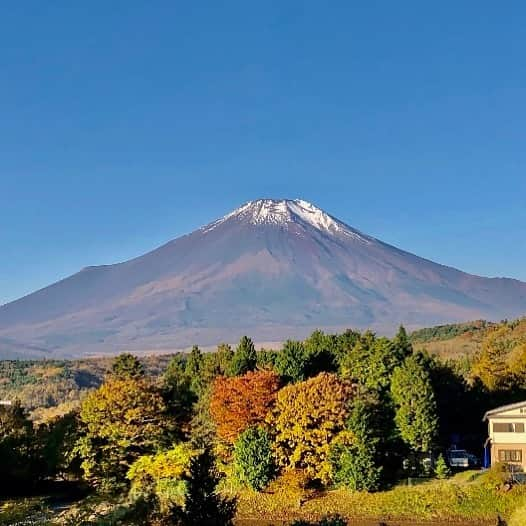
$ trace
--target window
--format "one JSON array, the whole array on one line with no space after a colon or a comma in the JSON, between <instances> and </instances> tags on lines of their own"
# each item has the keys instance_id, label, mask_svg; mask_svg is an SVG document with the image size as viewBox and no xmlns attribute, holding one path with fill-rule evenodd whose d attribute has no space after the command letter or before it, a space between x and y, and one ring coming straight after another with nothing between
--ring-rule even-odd
<instances>
[{"instance_id":1,"label":"window","mask_svg":"<svg viewBox=\"0 0 526 526\"><path fill-rule=\"evenodd\" d=\"M507 432L524 433L525 428L523 423L505 423L497 422L493 424L493 432Z\"/></svg>"},{"instance_id":2,"label":"window","mask_svg":"<svg viewBox=\"0 0 526 526\"><path fill-rule=\"evenodd\" d=\"M522 450L499 450L498 453L498 457L500 462L522 462Z\"/></svg>"}]
</instances>

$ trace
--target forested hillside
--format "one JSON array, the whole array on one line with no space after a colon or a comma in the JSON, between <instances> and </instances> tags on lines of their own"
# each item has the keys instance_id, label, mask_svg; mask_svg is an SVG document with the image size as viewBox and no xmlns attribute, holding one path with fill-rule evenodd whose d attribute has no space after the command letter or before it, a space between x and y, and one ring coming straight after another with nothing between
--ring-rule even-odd
<instances>
[{"instance_id":1,"label":"forested hillside","mask_svg":"<svg viewBox=\"0 0 526 526\"><path fill-rule=\"evenodd\" d=\"M106 375L111 369L111 358L93 358L82 360L7 360L0 361L0 400L18 400L21 404L32 416L37 421L46 420L54 416L65 413L79 406L81 399L87 391L100 386ZM163 372L172 355L156 355L142 358L147 376L157 377Z\"/></svg>"},{"instance_id":2,"label":"forested hillside","mask_svg":"<svg viewBox=\"0 0 526 526\"><path fill-rule=\"evenodd\" d=\"M482 352L485 344L491 339L494 344L498 342L502 343L502 357L510 353L512 349L522 344L526 339L526 318L496 323L480 320L468 323L445 325L419 330L412 333L410 338L416 349L438 356L444 359L467 360L473 363Z\"/></svg>"}]
</instances>

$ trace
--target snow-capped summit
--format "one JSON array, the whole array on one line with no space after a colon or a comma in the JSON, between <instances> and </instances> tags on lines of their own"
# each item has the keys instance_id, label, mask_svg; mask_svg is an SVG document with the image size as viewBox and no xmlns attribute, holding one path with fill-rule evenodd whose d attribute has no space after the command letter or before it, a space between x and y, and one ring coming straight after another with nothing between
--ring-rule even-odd
<instances>
[{"instance_id":1,"label":"snow-capped summit","mask_svg":"<svg viewBox=\"0 0 526 526\"><path fill-rule=\"evenodd\" d=\"M238 220L254 225L272 225L287 228L293 224L300 224L312 227L322 232L336 234L341 234L358 238L365 242L370 242L372 238L350 227L309 202L301 199L258 199L246 203L218 220L203 228L203 230L208 232L230 220Z\"/></svg>"}]
</instances>

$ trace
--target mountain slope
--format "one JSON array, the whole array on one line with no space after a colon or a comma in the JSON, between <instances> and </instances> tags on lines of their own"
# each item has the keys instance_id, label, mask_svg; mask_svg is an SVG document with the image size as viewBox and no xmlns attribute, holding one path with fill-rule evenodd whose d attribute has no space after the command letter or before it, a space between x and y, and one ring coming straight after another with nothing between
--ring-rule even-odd
<instances>
[{"instance_id":1,"label":"mountain slope","mask_svg":"<svg viewBox=\"0 0 526 526\"><path fill-rule=\"evenodd\" d=\"M482 278L431 262L393 247L353 229L305 201L257 200L246 204L221 219L133 260L113 265L87 268L64 280L0 308L0 350L19 345L54 354L78 354L88 352L115 352L123 350L173 349L193 343L214 344L221 340L233 341L246 331L261 342L305 335L312 328L370 327L388 332L401 322L413 327L481 318L492 319L518 316L526 312L526 284L516 280Z\"/></svg>"}]
</instances>

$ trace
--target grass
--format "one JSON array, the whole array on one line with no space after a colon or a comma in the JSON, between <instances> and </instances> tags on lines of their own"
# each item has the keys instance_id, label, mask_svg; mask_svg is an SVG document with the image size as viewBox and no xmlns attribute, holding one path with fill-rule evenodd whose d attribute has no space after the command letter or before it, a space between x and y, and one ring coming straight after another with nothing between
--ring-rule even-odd
<instances>
[{"instance_id":1,"label":"grass","mask_svg":"<svg viewBox=\"0 0 526 526\"><path fill-rule=\"evenodd\" d=\"M514 511L511 516L508 522L508 526L522 526L526 525L526 502Z\"/></svg>"},{"instance_id":2,"label":"grass","mask_svg":"<svg viewBox=\"0 0 526 526\"><path fill-rule=\"evenodd\" d=\"M281 521L291 521L296 519L317 520L326 515L338 513L349 519L364 520L451 521L495 524L497 517L509 519L519 506L526 501L526 487L517 486L509 491L496 490L491 475L484 475L474 472L466 472L444 481L431 481L415 486L398 486L386 491L374 493L351 492L345 489L337 489L313 494L303 502L299 494L290 488L280 487L278 481L270 486L267 492L259 493L245 489L235 491L239 499L237 519L242 520ZM517 522L523 526L526 522Z\"/></svg>"},{"instance_id":3,"label":"grass","mask_svg":"<svg viewBox=\"0 0 526 526\"><path fill-rule=\"evenodd\" d=\"M327 491L311 492L300 489L285 477L274 481L265 492L259 493L240 487L229 476L221 492L239 497L236 524L288 524L299 519L314 521L328 515L340 514L347 519L369 521L392 521L410 524L430 521L478 525L495 525L499 516L508 521L508 526L526 526L526 486L516 486L507 491L499 489L499 474L491 471L484 473L469 470L444 481L430 480L413 486L400 485L388 490L376 493L354 492L344 489L334 489ZM42 526L56 524L78 525L89 516L98 518L92 523L106 526L125 523L126 508L98 497L88 497L68 512L69 520L61 520L57 517L51 521L43 499L28 499L0 502L0 526L27 524L29 519Z\"/></svg>"},{"instance_id":4,"label":"grass","mask_svg":"<svg viewBox=\"0 0 526 526\"><path fill-rule=\"evenodd\" d=\"M11 526L17 524L28 524L32 523L41 526L49 525L49 518L50 514L42 498L25 498L27 499L0 500L0 526Z\"/></svg>"}]
</instances>

